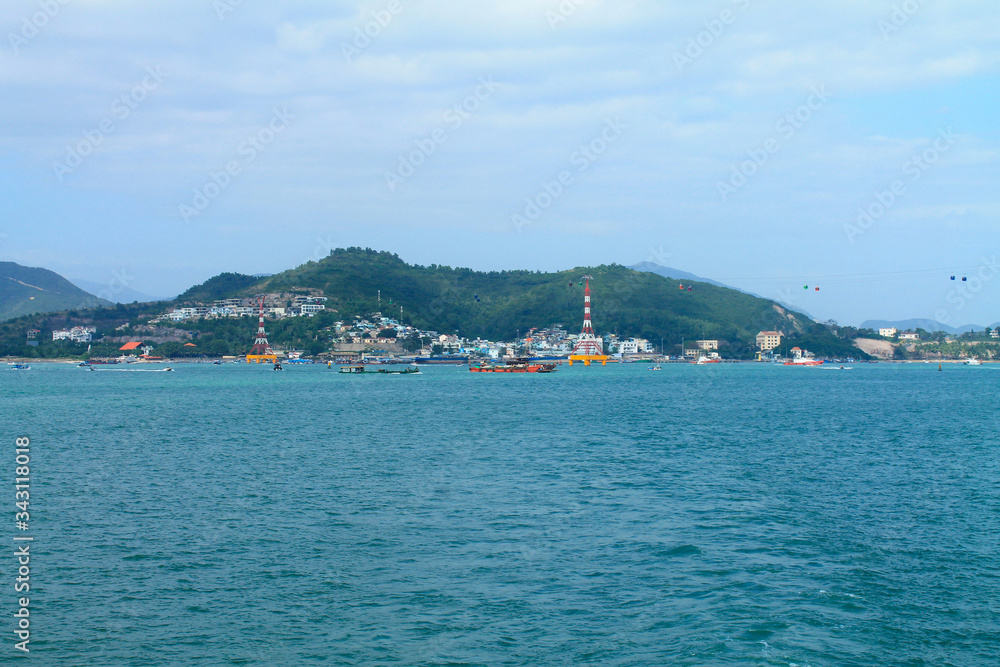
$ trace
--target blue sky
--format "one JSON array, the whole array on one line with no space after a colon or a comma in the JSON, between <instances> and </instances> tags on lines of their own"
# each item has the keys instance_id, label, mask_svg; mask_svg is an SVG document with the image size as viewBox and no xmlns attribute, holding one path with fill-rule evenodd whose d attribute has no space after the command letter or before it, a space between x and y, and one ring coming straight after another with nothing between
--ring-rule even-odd
<instances>
[{"instance_id":1,"label":"blue sky","mask_svg":"<svg viewBox=\"0 0 1000 667\"><path fill-rule=\"evenodd\" d=\"M222 271L276 272L349 244L391 250L409 262L490 268L557 269L601 263L655 261L795 304L819 318L855 324L870 318L936 317L954 325L1000 321L996 222L1000 208L996 111L1000 95L1000 10L990 2L841 2L830 4L728 0L698 3L582 0L513 0L459 4L427 0L267 3L233 0L143 3L112 0L9 0L0 10L4 39L0 47L0 258L52 269L68 277L129 288L169 296ZM964 287L948 279L952 272L971 276Z\"/></svg>"}]
</instances>

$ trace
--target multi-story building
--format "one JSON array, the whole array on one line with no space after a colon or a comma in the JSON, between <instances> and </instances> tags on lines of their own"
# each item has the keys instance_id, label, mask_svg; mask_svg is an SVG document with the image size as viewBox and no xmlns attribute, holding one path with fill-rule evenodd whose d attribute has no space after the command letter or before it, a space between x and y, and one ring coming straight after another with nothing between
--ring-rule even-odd
<instances>
[{"instance_id":1,"label":"multi-story building","mask_svg":"<svg viewBox=\"0 0 1000 667\"><path fill-rule=\"evenodd\" d=\"M54 330L52 336L52 341L63 340L69 340L80 343L87 342L91 342L93 338L92 334L96 332L96 327L84 327L79 326L66 330Z\"/></svg>"},{"instance_id":2,"label":"multi-story building","mask_svg":"<svg viewBox=\"0 0 1000 667\"><path fill-rule=\"evenodd\" d=\"M695 342L699 348L706 351L718 350L718 340L699 340Z\"/></svg>"},{"instance_id":3,"label":"multi-story building","mask_svg":"<svg viewBox=\"0 0 1000 667\"><path fill-rule=\"evenodd\" d=\"M760 331L756 337L756 344L759 349L763 351L768 351L772 350L780 345L782 336L781 332L775 331Z\"/></svg>"},{"instance_id":4,"label":"multi-story building","mask_svg":"<svg viewBox=\"0 0 1000 667\"><path fill-rule=\"evenodd\" d=\"M888 338L894 337L897 333L897 329L894 327L887 327L885 328L879 328L878 332L880 336Z\"/></svg>"},{"instance_id":5,"label":"multi-story building","mask_svg":"<svg viewBox=\"0 0 1000 667\"><path fill-rule=\"evenodd\" d=\"M302 303L300 306L300 311L302 315L307 316L312 316L321 311L326 309L324 304L306 303Z\"/></svg>"},{"instance_id":6,"label":"multi-story building","mask_svg":"<svg viewBox=\"0 0 1000 667\"><path fill-rule=\"evenodd\" d=\"M632 338L618 343L618 349L623 355L632 354L644 354L653 352L653 348L649 341L645 339Z\"/></svg>"}]
</instances>

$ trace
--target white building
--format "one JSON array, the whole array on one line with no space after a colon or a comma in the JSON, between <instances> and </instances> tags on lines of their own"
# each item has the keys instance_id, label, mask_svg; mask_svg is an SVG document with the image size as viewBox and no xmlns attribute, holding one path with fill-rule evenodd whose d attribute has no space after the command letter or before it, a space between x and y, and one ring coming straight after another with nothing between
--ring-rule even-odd
<instances>
[{"instance_id":1,"label":"white building","mask_svg":"<svg viewBox=\"0 0 1000 667\"><path fill-rule=\"evenodd\" d=\"M886 328L879 328L879 335L883 337L890 338L896 336L898 330L894 327L890 327Z\"/></svg>"},{"instance_id":2,"label":"white building","mask_svg":"<svg viewBox=\"0 0 1000 667\"><path fill-rule=\"evenodd\" d=\"M80 343L93 341L92 334L96 331L96 327L84 327L79 326L66 330L54 330L52 341L63 340L69 340Z\"/></svg>"},{"instance_id":3,"label":"white building","mask_svg":"<svg viewBox=\"0 0 1000 667\"><path fill-rule=\"evenodd\" d=\"M900 332L898 336L900 340L920 340L920 337L918 333L909 331L904 332Z\"/></svg>"},{"instance_id":4,"label":"white building","mask_svg":"<svg viewBox=\"0 0 1000 667\"><path fill-rule=\"evenodd\" d=\"M325 310L325 305L321 304L317 304L303 303L300 307L301 314L305 316L310 316L310 317L323 310Z\"/></svg>"},{"instance_id":5,"label":"white building","mask_svg":"<svg viewBox=\"0 0 1000 667\"><path fill-rule=\"evenodd\" d=\"M650 353L653 352L653 348L649 341L645 339L630 338L630 339L619 342L619 350L623 355L632 354Z\"/></svg>"}]
</instances>

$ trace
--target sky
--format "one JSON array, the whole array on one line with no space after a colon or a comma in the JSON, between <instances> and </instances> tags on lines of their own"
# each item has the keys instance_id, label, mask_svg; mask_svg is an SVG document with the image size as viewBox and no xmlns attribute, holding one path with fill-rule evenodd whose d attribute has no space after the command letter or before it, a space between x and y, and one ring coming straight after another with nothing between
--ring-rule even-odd
<instances>
[{"instance_id":1,"label":"sky","mask_svg":"<svg viewBox=\"0 0 1000 667\"><path fill-rule=\"evenodd\" d=\"M590 265L649 261L691 272L797 306L819 319L855 325L866 319L932 318L953 325L1000 321L998 109L1000 95L1000 9L995 2L840 0L836 3L747 0L688 2L629 0L487 0L466 3L414 0L263 2L252 0L7 0L0 8L0 259L49 268L71 279L168 297L223 271L273 274L349 245L392 251L408 262L494 269L561 270Z\"/></svg>"}]
</instances>

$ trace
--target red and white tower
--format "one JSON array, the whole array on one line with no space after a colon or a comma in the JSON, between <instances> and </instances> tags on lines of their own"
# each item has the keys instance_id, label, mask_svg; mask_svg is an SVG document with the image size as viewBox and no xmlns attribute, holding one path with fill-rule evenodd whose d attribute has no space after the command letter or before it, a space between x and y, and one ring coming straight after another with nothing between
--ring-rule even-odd
<instances>
[{"instance_id":1,"label":"red and white tower","mask_svg":"<svg viewBox=\"0 0 1000 667\"><path fill-rule=\"evenodd\" d=\"M584 315L583 328L581 334L573 350L573 355L603 355L603 340L595 336L592 325L591 318L591 298L589 286L590 275L583 276L585 281L584 304Z\"/></svg>"},{"instance_id":2,"label":"red and white tower","mask_svg":"<svg viewBox=\"0 0 1000 667\"><path fill-rule=\"evenodd\" d=\"M252 358L272 357L276 356L270 347L266 335L264 325L264 297L260 297L259 323L254 344L247 356L249 361Z\"/></svg>"}]
</instances>

